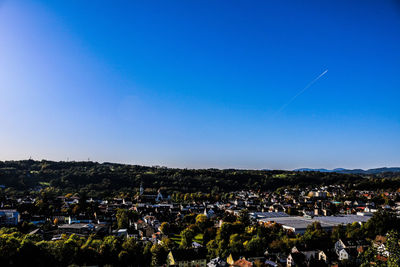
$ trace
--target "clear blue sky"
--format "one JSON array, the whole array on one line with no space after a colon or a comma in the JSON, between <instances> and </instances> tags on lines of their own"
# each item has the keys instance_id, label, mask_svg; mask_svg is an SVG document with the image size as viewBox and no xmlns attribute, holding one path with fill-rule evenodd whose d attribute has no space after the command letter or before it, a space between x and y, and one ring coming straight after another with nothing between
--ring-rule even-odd
<instances>
[{"instance_id":1,"label":"clear blue sky","mask_svg":"<svg viewBox=\"0 0 400 267\"><path fill-rule=\"evenodd\" d=\"M195 168L252 168L291 169L300 167L329 168L369 168L383 166L400 166L400 4L396 1L142 1L0 1L0 160L15 159L90 160ZM281 107L327 68L328 72L281 111Z\"/></svg>"}]
</instances>

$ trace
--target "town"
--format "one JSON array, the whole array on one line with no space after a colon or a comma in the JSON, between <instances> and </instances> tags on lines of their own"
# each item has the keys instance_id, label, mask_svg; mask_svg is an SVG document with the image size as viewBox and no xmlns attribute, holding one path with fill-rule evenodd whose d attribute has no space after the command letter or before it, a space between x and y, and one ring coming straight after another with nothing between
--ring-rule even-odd
<instances>
[{"instance_id":1,"label":"town","mask_svg":"<svg viewBox=\"0 0 400 267\"><path fill-rule=\"evenodd\" d=\"M0 266L35 267L296 267L400 267L400 1L294 1L233 0L106 1L36 0L14 1L0 0Z\"/></svg>"},{"instance_id":2,"label":"town","mask_svg":"<svg viewBox=\"0 0 400 267\"><path fill-rule=\"evenodd\" d=\"M110 265L127 266L355 266L377 264L385 265L398 261L399 235L400 193L396 190L373 190L349 189L349 185L341 184L297 187L281 187L275 190L243 190L215 193L197 192L187 193L175 191L171 194L167 190L146 188L141 182L137 191L95 198L78 192L62 194L60 190L42 181L37 187L20 194L5 185L1 186L1 199L0 222L1 226L0 259L2 266L13 264L22 265L29 258L29 266ZM33 254L42 256L28 257Z\"/></svg>"}]
</instances>

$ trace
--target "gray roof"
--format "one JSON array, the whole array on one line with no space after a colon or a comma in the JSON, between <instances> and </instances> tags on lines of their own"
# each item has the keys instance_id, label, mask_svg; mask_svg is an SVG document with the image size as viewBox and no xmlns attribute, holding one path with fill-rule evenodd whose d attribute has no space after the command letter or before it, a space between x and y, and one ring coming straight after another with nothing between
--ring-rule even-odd
<instances>
[{"instance_id":1,"label":"gray roof","mask_svg":"<svg viewBox=\"0 0 400 267\"><path fill-rule=\"evenodd\" d=\"M297 230L305 229L314 222L319 222L323 228L331 228L338 225L344 224L344 225L355 222L366 222L370 217L366 216L350 215L345 215L341 216L323 216L311 218L307 218L298 216L280 217L272 217L260 219L260 221L265 222L275 222L282 225L284 227L294 228Z\"/></svg>"},{"instance_id":2,"label":"gray roof","mask_svg":"<svg viewBox=\"0 0 400 267\"><path fill-rule=\"evenodd\" d=\"M254 213L250 213L250 216L257 219L271 218L282 217L289 217L289 215L283 212L252 212Z\"/></svg>"},{"instance_id":3,"label":"gray roof","mask_svg":"<svg viewBox=\"0 0 400 267\"><path fill-rule=\"evenodd\" d=\"M314 219L319 221L336 225L343 224L351 224L355 222L366 222L372 217L368 216L350 215L344 215L342 216L326 216L314 217Z\"/></svg>"}]
</instances>

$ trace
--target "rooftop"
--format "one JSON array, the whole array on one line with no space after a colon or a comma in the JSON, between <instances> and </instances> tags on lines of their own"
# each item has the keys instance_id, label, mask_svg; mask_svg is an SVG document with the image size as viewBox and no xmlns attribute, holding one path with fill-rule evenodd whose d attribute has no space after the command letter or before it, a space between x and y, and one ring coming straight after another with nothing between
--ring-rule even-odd
<instances>
[{"instance_id":1,"label":"rooftop","mask_svg":"<svg viewBox=\"0 0 400 267\"><path fill-rule=\"evenodd\" d=\"M331 216L308 218L298 216L278 217L271 217L260 219L260 221L265 222L274 222L282 225L288 227L298 229L306 229L308 225L312 224L314 222L319 222L323 228L331 228L338 225L345 224L350 224L354 222L366 222L370 217L366 216L350 215L345 215L341 216Z\"/></svg>"}]
</instances>

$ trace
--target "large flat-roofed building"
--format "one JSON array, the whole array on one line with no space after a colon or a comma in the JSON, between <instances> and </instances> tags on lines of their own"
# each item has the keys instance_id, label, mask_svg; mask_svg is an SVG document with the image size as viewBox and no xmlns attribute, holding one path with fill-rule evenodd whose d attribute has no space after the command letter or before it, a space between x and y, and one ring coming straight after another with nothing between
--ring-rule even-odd
<instances>
[{"instance_id":1,"label":"large flat-roofed building","mask_svg":"<svg viewBox=\"0 0 400 267\"><path fill-rule=\"evenodd\" d=\"M351 215L335 216L321 216L315 217L312 219L317 220L323 222L337 225L341 224L345 225L355 223L353 222L361 223L359 224L367 222L371 217L371 216L360 215L356 215L350 214Z\"/></svg>"},{"instance_id":2,"label":"large flat-roofed building","mask_svg":"<svg viewBox=\"0 0 400 267\"><path fill-rule=\"evenodd\" d=\"M81 223L77 223L75 224L67 224L59 225L58 228L58 234L75 234L83 236L87 236L91 234L100 233L98 232L103 232L103 233L107 231L107 229L106 225Z\"/></svg>"},{"instance_id":3,"label":"large flat-roofed building","mask_svg":"<svg viewBox=\"0 0 400 267\"><path fill-rule=\"evenodd\" d=\"M363 223L367 221L370 217L365 216L351 215L344 215L342 216L329 216L309 218L297 216L279 217L261 218L263 219L257 220L262 223L277 223L281 225L285 229L293 232L296 234L304 234L308 226L315 222L319 222L322 228L327 231L331 231L335 226L341 225L345 225L350 224L355 222L359 223Z\"/></svg>"},{"instance_id":4,"label":"large flat-roofed building","mask_svg":"<svg viewBox=\"0 0 400 267\"><path fill-rule=\"evenodd\" d=\"M308 226L312 224L315 220L308 218L296 216L288 216L290 217L285 217L267 218L261 219L260 222L269 223L276 223L282 225L283 228L287 230L291 231L296 234L304 234ZM326 230L332 230L333 226L333 225L320 222L321 223L321 227Z\"/></svg>"},{"instance_id":5,"label":"large flat-roofed building","mask_svg":"<svg viewBox=\"0 0 400 267\"><path fill-rule=\"evenodd\" d=\"M248 214L250 215L250 217L254 219L258 220L266 218L272 218L285 217L289 217L289 215L283 212L252 212Z\"/></svg>"}]
</instances>

